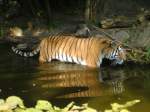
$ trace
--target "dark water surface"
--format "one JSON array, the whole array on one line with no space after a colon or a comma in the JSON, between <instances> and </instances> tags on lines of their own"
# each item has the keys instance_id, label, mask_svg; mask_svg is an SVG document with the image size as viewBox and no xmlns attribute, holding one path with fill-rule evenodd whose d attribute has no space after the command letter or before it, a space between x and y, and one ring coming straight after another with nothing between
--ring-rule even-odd
<instances>
[{"instance_id":1,"label":"dark water surface","mask_svg":"<svg viewBox=\"0 0 150 112\"><path fill-rule=\"evenodd\" d=\"M74 64L66 64L58 62L46 63L42 65L38 64L38 60L35 58L28 58L28 59L21 57L17 56L11 52L8 48L3 45L0 45L0 49L1 53L0 58L0 98L5 98L11 95L15 95L19 96L24 99L25 105L29 106L33 106L38 99L44 99L48 100L54 104L54 105L62 107L68 104L69 102L74 101L79 105L83 103L89 103L90 106L99 110L104 110L102 109L110 108L110 103L116 102L120 103L124 103L127 101L137 99L141 100L141 103L137 104L129 109L135 112L150 112L150 66L146 66L126 64L125 66L119 67L102 66L101 69L92 69L82 66Z\"/></svg>"}]
</instances>

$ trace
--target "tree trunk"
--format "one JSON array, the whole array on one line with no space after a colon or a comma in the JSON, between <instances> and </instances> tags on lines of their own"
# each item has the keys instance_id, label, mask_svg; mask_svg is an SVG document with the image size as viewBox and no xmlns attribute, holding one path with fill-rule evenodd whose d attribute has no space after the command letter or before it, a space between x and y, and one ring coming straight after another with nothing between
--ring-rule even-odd
<instances>
[{"instance_id":1,"label":"tree trunk","mask_svg":"<svg viewBox=\"0 0 150 112\"><path fill-rule=\"evenodd\" d=\"M33 15L36 16L36 12L35 8L33 4L33 1L31 0L27 0L28 4ZM24 3L25 3L25 2L24 1Z\"/></svg>"},{"instance_id":2,"label":"tree trunk","mask_svg":"<svg viewBox=\"0 0 150 112\"><path fill-rule=\"evenodd\" d=\"M97 13L99 13L100 17L100 19L104 17L103 16L105 9L104 11L105 7L105 6L108 0L99 0L98 6L100 7L97 7Z\"/></svg>"},{"instance_id":3,"label":"tree trunk","mask_svg":"<svg viewBox=\"0 0 150 112\"><path fill-rule=\"evenodd\" d=\"M85 21L88 22L90 21L90 6L91 0L86 0L85 7Z\"/></svg>"},{"instance_id":4,"label":"tree trunk","mask_svg":"<svg viewBox=\"0 0 150 112\"><path fill-rule=\"evenodd\" d=\"M3 0L3 9L4 11L7 10L8 6L8 2L10 1L6 0Z\"/></svg>"},{"instance_id":5,"label":"tree trunk","mask_svg":"<svg viewBox=\"0 0 150 112\"><path fill-rule=\"evenodd\" d=\"M94 21L95 22L97 18L97 11L99 7L99 5L102 0L86 0L85 13L85 21L88 21L86 22L90 21Z\"/></svg>"},{"instance_id":6,"label":"tree trunk","mask_svg":"<svg viewBox=\"0 0 150 112\"><path fill-rule=\"evenodd\" d=\"M90 20L92 21L96 21L96 19L97 7L100 0L93 0L92 2L91 0L90 7Z\"/></svg>"},{"instance_id":7,"label":"tree trunk","mask_svg":"<svg viewBox=\"0 0 150 112\"><path fill-rule=\"evenodd\" d=\"M51 8L49 0L45 0L45 5L47 13L48 21L48 23L49 25L53 23L52 21L53 21L52 11Z\"/></svg>"},{"instance_id":8,"label":"tree trunk","mask_svg":"<svg viewBox=\"0 0 150 112\"><path fill-rule=\"evenodd\" d=\"M36 14L37 16L41 16L37 13L41 12L39 11L42 10L42 6L39 2L39 0L33 0L33 4L35 8Z\"/></svg>"}]
</instances>

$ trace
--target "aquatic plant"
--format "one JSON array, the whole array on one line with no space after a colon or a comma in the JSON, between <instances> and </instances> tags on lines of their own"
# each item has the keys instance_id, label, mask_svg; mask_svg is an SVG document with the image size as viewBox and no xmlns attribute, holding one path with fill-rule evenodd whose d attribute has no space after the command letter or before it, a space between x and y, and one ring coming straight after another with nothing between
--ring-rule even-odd
<instances>
[{"instance_id":1,"label":"aquatic plant","mask_svg":"<svg viewBox=\"0 0 150 112\"><path fill-rule=\"evenodd\" d=\"M113 109L106 110L103 112L131 112L126 108L133 106L135 104L140 102L140 100L132 100L134 101L129 101L124 104L120 104L116 103L111 104L111 108Z\"/></svg>"},{"instance_id":2,"label":"aquatic plant","mask_svg":"<svg viewBox=\"0 0 150 112\"><path fill-rule=\"evenodd\" d=\"M0 99L0 112L100 112L96 110L88 106L88 104L84 104L81 106L76 106L73 101L65 107L64 108L60 108L55 106L51 106L53 105L49 102L45 100L38 100L35 106L35 107L28 108L24 106L23 101L22 99L16 96L11 96L6 99L7 100ZM127 108L132 106L137 103L141 101L139 100L132 100L134 101L130 101L124 104L120 104L116 103L111 104L111 108L113 109L107 109L103 112L129 112L129 110ZM101 112L103 111L99 111Z\"/></svg>"},{"instance_id":3,"label":"aquatic plant","mask_svg":"<svg viewBox=\"0 0 150 112\"><path fill-rule=\"evenodd\" d=\"M150 60L150 48L147 48L146 57L147 60Z\"/></svg>"}]
</instances>

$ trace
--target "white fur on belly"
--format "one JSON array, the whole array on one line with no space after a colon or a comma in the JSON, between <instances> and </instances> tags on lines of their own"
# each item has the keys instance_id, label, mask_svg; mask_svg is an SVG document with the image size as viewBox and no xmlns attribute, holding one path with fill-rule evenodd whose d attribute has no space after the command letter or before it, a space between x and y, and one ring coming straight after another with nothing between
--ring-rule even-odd
<instances>
[{"instance_id":1,"label":"white fur on belly","mask_svg":"<svg viewBox=\"0 0 150 112\"><path fill-rule=\"evenodd\" d=\"M76 57L65 54L60 52L58 55L57 53L55 58L53 56L53 59L58 59L59 60L63 62L72 62L83 65L87 65L86 61L79 59L81 58L76 58Z\"/></svg>"}]
</instances>

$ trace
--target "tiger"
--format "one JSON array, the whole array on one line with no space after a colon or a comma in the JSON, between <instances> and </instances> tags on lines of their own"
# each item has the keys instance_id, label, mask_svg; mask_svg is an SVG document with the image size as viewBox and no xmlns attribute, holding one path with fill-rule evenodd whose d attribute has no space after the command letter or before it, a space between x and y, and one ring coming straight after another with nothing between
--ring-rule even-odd
<instances>
[{"instance_id":1,"label":"tiger","mask_svg":"<svg viewBox=\"0 0 150 112\"><path fill-rule=\"evenodd\" d=\"M121 44L115 42L110 39L106 38L100 38L96 37L86 38L76 38L76 36L70 35L56 35L54 36L50 36L46 38L44 38L36 48L29 52L25 52L20 50L16 47L12 46L12 49L15 53L25 57L33 57L33 56L38 54L39 52L39 62L42 63L46 62L50 62L55 59L63 62L69 62L87 66L92 67L100 67L100 66L104 57L105 58L112 60L116 64L123 64L123 63L126 59L126 55L125 50L122 46Z\"/></svg>"}]
</instances>

